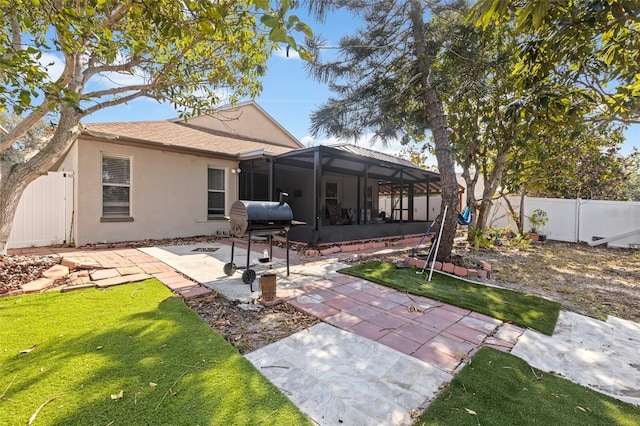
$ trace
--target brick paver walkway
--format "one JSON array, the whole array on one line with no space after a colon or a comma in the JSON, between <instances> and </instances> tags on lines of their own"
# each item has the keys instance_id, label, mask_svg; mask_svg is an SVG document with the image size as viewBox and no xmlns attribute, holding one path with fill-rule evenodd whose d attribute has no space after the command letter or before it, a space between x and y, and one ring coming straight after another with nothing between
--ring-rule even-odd
<instances>
[{"instance_id":1,"label":"brick paver walkway","mask_svg":"<svg viewBox=\"0 0 640 426\"><path fill-rule=\"evenodd\" d=\"M509 352L525 329L487 316L423 297L411 295L354 277L342 276L332 280L317 282L297 288L287 302L299 309L315 316L339 328L376 341L404 353L447 370L456 371L483 345Z\"/></svg>"}]
</instances>

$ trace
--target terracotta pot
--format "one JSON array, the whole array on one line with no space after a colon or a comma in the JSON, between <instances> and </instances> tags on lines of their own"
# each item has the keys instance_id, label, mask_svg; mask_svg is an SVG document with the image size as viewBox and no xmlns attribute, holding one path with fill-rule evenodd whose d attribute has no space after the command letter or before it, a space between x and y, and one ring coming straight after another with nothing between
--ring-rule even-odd
<instances>
[{"instance_id":1,"label":"terracotta pot","mask_svg":"<svg viewBox=\"0 0 640 426\"><path fill-rule=\"evenodd\" d=\"M528 233L528 235L529 239L533 242L535 242L539 241L539 234L535 233Z\"/></svg>"}]
</instances>

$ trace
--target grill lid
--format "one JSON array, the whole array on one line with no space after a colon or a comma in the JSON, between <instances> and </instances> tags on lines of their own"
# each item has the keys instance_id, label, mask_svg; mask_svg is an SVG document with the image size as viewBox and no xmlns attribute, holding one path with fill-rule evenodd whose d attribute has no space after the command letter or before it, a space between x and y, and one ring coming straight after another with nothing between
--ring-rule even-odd
<instances>
[{"instance_id":1,"label":"grill lid","mask_svg":"<svg viewBox=\"0 0 640 426\"><path fill-rule=\"evenodd\" d=\"M250 231L256 230L279 229L290 228L293 217L292 210L288 204L284 202L252 201L242 200L237 200L232 205L230 211L230 222L231 230L234 235L239 237Z\"/></svg>"}]
</instances>

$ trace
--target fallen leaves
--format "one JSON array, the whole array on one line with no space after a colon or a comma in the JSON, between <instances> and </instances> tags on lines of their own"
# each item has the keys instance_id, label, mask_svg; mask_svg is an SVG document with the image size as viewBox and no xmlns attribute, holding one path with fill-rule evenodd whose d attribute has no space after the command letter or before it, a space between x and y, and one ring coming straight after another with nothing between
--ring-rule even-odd
<instances>
[{"instance_id":1,"label":"fallen leaves","mask_svg":"<svg viewBox=\"0 0 640 426\"><path fill-rule=\"evenodd\" d=\"M57 396L47 400L37 408L30 418L28 420L27 425L31 425L35 420L40 411L48 404L54 400L60 397L61 396Z\"/></svg>"},{"instance_id":2,"label":"fallen leaves","mask_svg":"<svg viewBox=\"0 0 640 426\"><path fill-rule=\"evenodd\" d=\"M37 344L34 344L34 345L27 349L26 349L19 351L19 354L26 354L32 352L37 346Z\"/></svg>"},{"instance_id":3,"label":"fallen leaves","mask_svg":"<svg viewBox=\"0 0 640 426\"><path fill-rule=\"evenodd\" d=\"M119 400L123 398L123 390L120 390L120 392L115 394L111 394L111 399L114 400Z\"/></svg>"},{"instance_id":4,"label":"fallen leaves","mask_svg":"<svg viewBox=\"0 0 640 426\"><path fill-rule=\"evenodd\" d=\"M466 408L463 409L469 414L475 416L477 416L477 412L473 410Z\"/></svg>"}]
</instances>

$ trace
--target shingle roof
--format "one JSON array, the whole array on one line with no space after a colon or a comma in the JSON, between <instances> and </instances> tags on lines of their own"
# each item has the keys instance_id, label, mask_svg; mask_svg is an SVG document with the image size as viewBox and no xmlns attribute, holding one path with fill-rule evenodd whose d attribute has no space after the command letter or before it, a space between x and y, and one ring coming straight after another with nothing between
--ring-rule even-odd
<instances>
[{"instance_id":1,"label":"shingle roof","mask_svg":"<svg viewBox=\"0 0 640 426\"><path fill-rule=\"evenodd\" d=\"M385 161L389 163L396 164L408 168L420 169L420 167L411 161L377 151L351 144L335 144L327 146L351 153L364 157L380 161Z\"/></svg>"},{"instance_id":2,"label":"shingle roof","mask_svg":"<svg viewBox=\"0 0 640 426\"><path fill-rule=\"evenodd\" d=\"M227 134L194 127L184 123L165 121L141 121L137 122L126 122L92 123L86 124L83 134L106 140L117 140L147 144L154 146L172 147L209 153L234 156L244 152L262 149L268 154L276 155L291 151L292 148L262 141L240 138Z\"/></svg>"}]
</instances>

